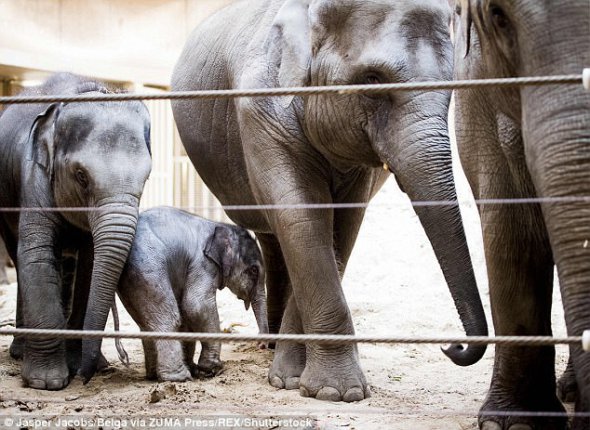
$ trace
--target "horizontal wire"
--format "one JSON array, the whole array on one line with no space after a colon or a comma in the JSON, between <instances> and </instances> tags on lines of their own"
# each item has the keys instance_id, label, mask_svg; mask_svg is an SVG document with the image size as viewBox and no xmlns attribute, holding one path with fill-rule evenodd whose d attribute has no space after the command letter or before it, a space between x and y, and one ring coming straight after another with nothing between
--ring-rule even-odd
<instances>
[{"instance_id":1,"label":"horizontal wire","mask_svg":"<svg viewBox=\"0 0 590 430\"><path fill-rule=\"evenodd\" d=\"M571 197L548 197L526 198L492 199L462 200L448 200L414 201L408 202L415 207L446 206L469 206L473 204L480 206L488 205L521 204L564 203L590 203L590 196L573 196ZM236 211L269 210L312 209L318 210L323 209L349 209L385 207L390 207L392 204L382 205L371 205L370 202L353 203L289 204L231 205L178 207L176 208L190 211L213 210ZM112 209L96 207L0 207L0 212L95 212L108 211ZM406 206L407 202L400 202L395 206Z\"/></svg>"},{"instance_id":2,"label":"horizontal wire","mask_svg":"<svg viewBox=\"0 0 590 430\"><path fill-rule=\"evenodd\" d=\"M366 85L342 85L280 88L241 89L168 92L135 94L127 93L118 93L95 95L86 95L64 96L55 95L35 96L10 96L0 97L0 104L54 103L125 101L152 100L216 99L224 99L246 97L297 96L359 94L378 94L396 91L417 91L438 90L469 89L489 87L512 87L569 84L583 84L583 73L575 75L564 75L533 77L447 81L435 81Z\"/></svg>"},{"instance_id":3,"label":"horizontal wire","mask_svg":"<svg viewBox=\"0 0 590 430\"><path fill-rule=\"evenodd\" d=\"M372 336L321 334L261 334L253 335L222 333L152 332L145 331L139 332L124 332L114 331L42 329L18 328L0 328L0 336L22 336L32 338L89 339L104 338L135 339L155 339L189 341L249 342L262 341L281 341L329 344L379 343L388 344L458 344L483 345L492 344L530 346L545 346L561 344L581 344L582 336L559 337L543 336L497 336L493 337L483 336L444 337Z\"/></svg>"}]
</instances>

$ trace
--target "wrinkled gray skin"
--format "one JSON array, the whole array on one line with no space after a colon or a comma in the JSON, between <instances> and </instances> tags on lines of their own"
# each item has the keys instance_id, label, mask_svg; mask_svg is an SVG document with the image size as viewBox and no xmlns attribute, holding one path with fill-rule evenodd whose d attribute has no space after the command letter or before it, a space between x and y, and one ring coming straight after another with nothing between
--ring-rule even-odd
<instances>
[{"instance_id":1,"label":"wrinkled gray skin","mask_svg":"<svg viewBox=\"0 0 590 430\"><path fill-rule=\"evenodd\" d=\"M43 105L12 105L5 110L0 118L0 181L2 188L0 195L0 207L92 207L99 211L42 211L6 212L0 214L0 233L17 268L18 288L17 326L30 328L103 330L115 294L118 281L134 237L138 213L138 203L151 168L149 148L150 119L147 109L141 102L128 103L78 103ZM64 388L77 370L87 382L96 370L100 356L101 340L63 341L56 339L27 339L24 345L22 375L24 384L33 388L54 390ZM53 95L96 94L107 92L103 85L70 74L57 74L40 87L28 90L25 94ZM11 354L17 357L22 350L22 338L12 343ZM73 280L71 267L64 268L65 261L73 261L77 263ZM76 284L72 295L72 280Z\"/></svg>"},{"instance_id":2,"label":"wrinkled gray skin","mask_svg":"<svg viewBox=\"0 0 590 430\"><path fill-rule=\"evenodd\" d=\"M412 200L451 200L456 198L447 125L450 92L436 91L375 96L353 95L179 101L173 103L174 114L184 146L202 178L223 204L333 204L368 202L390 174L381 167L386 162L400 185ZM452 48L449 33L450 8L445 0L408 1L316 0L235 2L202 24L191 35L172 75L173 90L190 90L373 83L452 78ZM267 273L269 328L273 332L353 334L353 323L340 283L364 215L364 208L340 209L289 209L229 212L230 217L240 225L255 231L262 247ZM278 343L268 382L275 387L300 390L301 395L327 400L358 401L370 395L359 361L356 347ZM417 207L416 211L432 244L468 335L486 335L487 327L472 268L459 211L455 206ZM455 345L445 352L455 362L464 366L478 361L486 347Z\"/></svg>"},{"instance_id":3,"label":"wrinkled gray skin","mask_svg":"<svg viewBox=\"0 0 590 430\"><path fill-rule=\"evenodd\" d=\"M9 255L5 245L2 239L0 237L0 285L5 285L9 283L8 277L6 271L7 267L12 267L12 262Z\"/></svg>"},{"instance_id":4,"label":"wrinkled gray skin","mask_svg":"<svg viewBox=\"0 0 590 430\"><path fill-rule=\"evenodd\" d=\"M226 287L245 304L246 311L252 305L260 333L268 333L264 271L260 250L248 232L240 227L213 222L173 208L155 208L144 212L140 215L135 239L118 288L119 297L134 320L143 331L187 332L220 332L220 324L216 301L216 292ZM217 342L203 342L198 364L192 362L196 343L170 340L143 341L147 378L163 381L185 381L198 376L213 376L221 370L223 363L220 359L221 344Z\"/></svg>"},{"instance_id":5,"label":"wrinkled gray skin","mask_svg":"<svg viewBox=\"0 0 590 430\"><path fill-rule=\"evenodd\" d=\"M456 91L456 128L461 161L476 198L493 199L541 197L573 197L590 195L590 95L581 85ZM558 270L568 335L577 336L590 327L590 247L586 247L590 232L590 204L585 201L535 205L486 205L480 206L493 316L496 335L551 335L551 305L554 263ZM455 49L456 77L460 79L568 74L579 74L590 65L590 16L587 0L495 0L457 1L455 21L456 44ZM497 345L492 383L481 411L565 411L556 396L553 347L516 347ZM539 429L565 428L566 419L482 416L479 424L486 429L532 428ZM590 412L590 355L583 353L579 345L571 351L578 387L576 411ZM590 428L590 420L576 419L572 426L577 429Z\"/></svg>"}]
</instances>

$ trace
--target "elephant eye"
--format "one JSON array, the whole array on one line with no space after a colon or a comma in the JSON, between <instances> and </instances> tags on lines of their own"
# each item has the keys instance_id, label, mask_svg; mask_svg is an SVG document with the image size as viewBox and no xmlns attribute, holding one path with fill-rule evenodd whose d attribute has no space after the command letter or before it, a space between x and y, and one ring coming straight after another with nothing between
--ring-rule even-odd
<instances>
[{"instance_id":1,"label":"elephant eye","mask_svg":"<svg viewBox=\"0 0 590 430\"><path fill-rule=\"evenodd\" d=\"M455 13L460 16L462 12L462 8L461 4L457 4L455 8Z\"/></svg>"},{"instance_id":2,"label":"elephant eye","mask_svg":"<svg viewBox=\"0 0 590 430\"><path fill-rule=\"evenodd\" d=\"M505 13L500 7L494 5L490 7L490 11L493 22L495 26L501 29L506 29L509 25L509 20Z\"/></svg>"},{"instance_id":3,"label":"elephant eye","mask_svg":"<svg viewBox=\"0 0 590 430\"><path fill-rule=\"evenodd\" d=\"M380 76L375 73L370 73L365 76L365 80L366 84L373 85L377 85L382 83L382 80Z\"/></svg>"},{"instance_id":4,"label":"elephant eye","mask_svg":"<svg viewBox=\"0 0 590 430\"><path fill-rule=\"evenodd\" d=\"M88 186L88 179L86 173L81 169L76 169L75 175L76 177L76 179L81 186L85 188Z\"/></svg>"},{"instance_id":5,"label":"elephant eye","mask_svg":"<svg viewBox=\"0 0 590 430\"><path fill-rule=\"evenodd\" d=\"M257 277L259 273L259 270L257 266L251 266L247 271L248 275L249 275L252 277Z\"/></svg>"}]
</instances>

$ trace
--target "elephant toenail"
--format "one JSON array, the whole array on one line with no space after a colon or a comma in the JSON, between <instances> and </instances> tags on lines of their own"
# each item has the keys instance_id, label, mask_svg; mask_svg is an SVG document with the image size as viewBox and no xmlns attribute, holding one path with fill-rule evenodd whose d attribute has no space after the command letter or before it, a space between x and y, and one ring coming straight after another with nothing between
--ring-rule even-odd
<instances>
[{"instance_id":1,"label":"elephant toenail","mask_svg":"<svg viewBox=\"0 0 590 430\"><path fill-rule=\"evenodd\" d=\"M501 425L493 421L486 421L482 423L481 430L502 430Z\"/></svg>"},{"instance_id":2,"label":"elephant toenail","mask_svg":"<svg viewBox=\"0 0 590 430\"><path fill-rule=\"evenodd\" d=\"M316 399L320 400L333 401L340 401L342 397L341 397L340 393L337 389L330 387L325 387L321 389L320 389L316 395Z\"/></svg>"},{"instance_id":3,"label":"elephant toenail","mask_svg":"<svg viewBox=\"0 0 590 430\"><path fill-rule=\"evenodd\" d=\"M509 430L532 430L532 428L530 425L522 424L515 424L511 426L510 425Z\"/></svg>"},{"instance_id":4,"label":"elephant toenail","mask_svg":"<svg viewBox=\"0 0 590 430\"><path fill-rule=\"evenodd\" d=\"M270 377L269 380L270 385L276 388L282 389L285 388L285 385L282 379L277 376L272 376L274 377Z\"/></svg>"},{"instance_id":5,"label":"elephant toenail","mask_svg":"<svg viewBox=\"0 0 590 430\"><path fill-rule=\"evenodd\" d=\"M362 389L358 387L355 387L348 390L343 397L343 401L346 402L352 402L359 401L364 399L364 393Z\"/></svg>"},{"instance_id":6,"label":"elephant toenail","mask_svg":"<svg viewBox=\"0 0 590 430\"><path fill-rule=\"evenodd\" d=\"M46 389L46 384L44 380L36 379L31 379L27 381L26 380L26 385L31 388L36 389Z\"/></svg>"},{"instance_id":7,"label":"elephant toenail","mask_svg":"<svg viewBox=\"0 0 590 430\"><path fill-rule=\"evenodd\" d=\"M300 378L298 377L291 377L286 379L285 384L285 389L288 390L295 390L299 388L300 386Z\"/></svg>"}]
</instances>

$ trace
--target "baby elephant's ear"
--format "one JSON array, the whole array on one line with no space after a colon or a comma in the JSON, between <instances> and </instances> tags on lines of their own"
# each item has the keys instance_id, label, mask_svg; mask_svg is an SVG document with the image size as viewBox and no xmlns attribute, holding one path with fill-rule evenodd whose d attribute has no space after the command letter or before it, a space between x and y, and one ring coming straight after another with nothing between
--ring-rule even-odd
<instances>
[{"instance_id":1,"label":"baby elephant's ear","mask_svg":"<svg viewBox=\"0 0 590 430\"><path fill-rule=\"evenodd\" d=\"M232 233L231 229L223 226L217 226L213 234L208 240L204 252L205 256L214 262L219 268L225 280L230 276L233 263L236 253L236 241L235 237Z\"/></svg>"}]
</instances>

